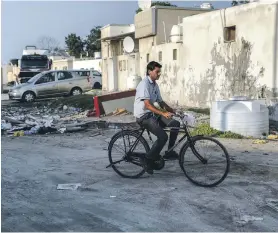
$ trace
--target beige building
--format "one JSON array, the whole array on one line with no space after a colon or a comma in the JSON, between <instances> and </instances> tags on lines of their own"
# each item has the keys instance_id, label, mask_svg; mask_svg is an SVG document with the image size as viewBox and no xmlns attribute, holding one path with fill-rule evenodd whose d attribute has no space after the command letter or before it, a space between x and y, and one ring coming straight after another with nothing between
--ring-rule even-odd
<instances>
[{"instance_id":1,"label":"beige building","mask_svg":"<svg viewBox=\"0 0 278 233\"><path fill-rule=\"evenodd\" d=\"M73 69L73 58L64 58L66 59L61 59L53 60L52 65L52 69L55 70L64 70Z\"/></svg>"},{"instance_id":2,"label":"beige building","mask_svg":"<svg viewBox=\"0 0 278 233\"><path fill-rule=\"evenodd\" d=\"M126 79L130 72L134 72L136 61L135 61L139 48L138 40L135 40L134 31L135 33L135 27L133 24L129 25L123 25L112 24L104 26L101 30L101 40L102 62L102 86L104 91L125 90L126 88ZM123 47L123 40L127 35L133 38L135 42L135 46L134 53L130 54L125 54Z\"/></svg>"},{"instance_id":3,"label":"beige building","mask_svg":"<svg viewBox=\"0 0 278 233\"><path fill-rule=\"evenodd\" d=\"M96 70L100 72L102 72L102 59L98 58L100 59L86 58L82 58L84 59L74 59L73 64L73 69L92 69Z\"/></svg>"},{"instance_id":4,"label":"beige building","mask_svg":"<svg viewBox=\"0 0 278 233\"><path fill-rule=\"evenodd\" d=\"M181 23L183 18L192 15L203 13L212 10L208 10L196 8L181 8L171 7L155 6L147 10L140 12L135 15L134 24L128 25L121 25L111 24L106 26L101 29L102 50L103 90L111 91L118 90L127 90L127 79L129 76L136 75L144 76L146 64L151 59L157 59L156 51L161 45L161 48L167 48L163 45L169 41L170 37L170 32L173 25ZM129 54L125 53L123 47L123 41L126 36L131 36L134 40L135 47L133 52ZM173 45L174 48L179 48L179 45Z\"/></svg>"},{"instance_id":5,"label":"beige building","mask_svg":"<svg viewBox=\"0 0 278 233\"><path fill-rule=\"evenodd\" d=\"M182 56L176 69L177 71L176 77L168 74L162 78L161 82L164 96L171 102L177 102L182 105L205 106L210 106L211 102L215 100L224 99L238 95L246 95L250 97L263 97L270 99L277 93L278 77L277 71L278 67L277 57L278 39L277 35L278 25L278 14L277 3L268 1L267 3L260 2L251 3L185 18L183 20L183 35Z\"/></svg>"},{"instance_id":6,"label":"beige building","mask_svg":"<svg viewBox=\"0 0 278 233\"><path fill-rule=\"evenodd\" d=\"M246 95L252 97L260 97L271 98L277 94L278 78L278 63L277 59L278 41L277 37L278 19L277 1L269 1L265 3L256 2L209 12L202 9L154 7L135 15L134 26L124 25L129 31L119 30L111 29L112 25L104 27L102 31L103 71L103 86L105 90L126 90L126 79L135 73L144 78L147 63L152 60L159 61L163 66L161 78L159 82L164 99L172 103L203 107L210 106L211 102L218 99L222 99L237 95ZM123 52L122 44L123 38L128 35L133 36L136 46L133 54L128 55ZM114 30L114 34L109 36L105 32Z\"/></svg>"}]
</instances>

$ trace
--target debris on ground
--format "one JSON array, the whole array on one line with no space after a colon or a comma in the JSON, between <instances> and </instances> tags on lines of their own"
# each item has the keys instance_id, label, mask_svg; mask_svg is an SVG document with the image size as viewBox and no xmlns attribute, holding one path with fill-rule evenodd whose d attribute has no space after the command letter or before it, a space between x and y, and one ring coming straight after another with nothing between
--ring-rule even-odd
<instances>
[{"instance_id":1,"label":"debris on ground","mask_svg":"<svg viewBox=\"0 0 278 233\"><path fill-rule=\"evenodd\" d=\"M274 210L278 212L278 199L267 198L265 201L266 201L266 205Z\"/></svg>"},{"instance_id":2,"label":"debris on ground","mask_svg":"<svg viewBox=\"0 0 278 233\"><path fill-rule=\"evenodd\" d=\"M101 135L101 132L97 132L93 134L88 137L93 137Z\"/></svg>"},{"instance_id":3,"label":"debris on ground","mask_svg":"<svg viewBox=\"0 0 278 233\"><path fill-rule=\"evenodd\" d=\"M106 114L106 116L114 116L125 115L132 114L129 112L124 108L116 108L115 111L114 111L110 113Z\"/></svg>"},{"instance_id":4,"label":"debris on ground","mask_svg":"<svg viewBox=\"0 0 278 233\"><path fill-rule=\"evenodd\" d=\"M271 140L275 140L278 139L278 135L270 134L272 135L268 135L267 139Z\"/></svg>"},{"instance_id":5,"label":"debris on ground","mask_svg":"<svg viewBox=\"0 0 278 233\"><path fill-rule=\"evenodd\" d=\"M54 108L52 108L53 104L52 102L45 102L43 103L38 103L31 106L25 107L24 105L12 106L6 106L2 110L1 114L2 118L1 125L1 134L10 134L16 136L39 134L74 132L84 130L89 126L80 120L88 117L88 112L92 112L92 110L85 109L69 106L71 105L60 104ZM93 106L91 102L91 107Z\"/></svg>"},{"instance_id":6,"label":"debris on ground","mask_svg":"<svg viewBox=\"0 0 278 233\"><path fill-rule=\"evenodd\" d=\"M58 184L57 186L57 190L77 190L79 186L80 188L81 186L81 184L79 183L75 183L77 184Z\"/></svg>"},{"instance_id":7,"label":"debris on ground","mask_svg":"<svg viewBox=\"0 0 278 233\"><path fill-rule=\"evenodd\" d=\"M254 140L253 143L254 144L265 144L269 141L262 139L256 139L258 140Z\"/></svg>"},{"instance_id":8,"label":"debris on ground","mask_svg":"<svg viewBox=\"0 0 278 233\"><path fill-rule=\"evenodd\" d=\"M251 221L262 221L263 219L262 217L258 217L246 215L244 215L240 218L241 219L237 221L237 223L244 224L245 224Z\"/></svg>"}]
</instances>

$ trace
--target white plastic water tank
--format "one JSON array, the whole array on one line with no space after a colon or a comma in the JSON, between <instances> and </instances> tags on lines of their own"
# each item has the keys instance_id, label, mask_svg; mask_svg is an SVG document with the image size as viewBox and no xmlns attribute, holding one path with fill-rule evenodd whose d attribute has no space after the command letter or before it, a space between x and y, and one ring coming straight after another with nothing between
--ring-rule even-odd
<instances>
[{"instance_id":1,"label":"white plastic water tank","mask_svg":"<svg viewBox=\"0 0 278 233\"><path fill-rule=\"evenodd\" d=\"M94 52L94 58L97 59L101 58L101 52Z\"/></svg>"},{"instance_id":2,"label":"white plastic water tank","mask_svg":"<svg viewBox=\"0 0 278 233\"><path fill-rule=\"evenodd\" d=\"M179 25L173 25L172 30L171 28L170 38L171 42L175 43L180 41L182 40L181 35L182 37L182 27Z\"/></svg>"},{"instance_id":3,"label":"white plastic water tank","mask_svg":"<svg viewBox=\"0 0 278 233\"><path fill-rule=\"evenodd\" d=\"M136 89L137 85L139 84L142 79L140 76L136 75L132 75L128 77L127 80L127 89Z\"/></svg>"},{"instance_id":4,"label":"white plastic water tank","mask_svg":"<svg viewBox=\"0 0 278 233\"><path fill-rule=\"evenodd\" d=\"M263 133L268 134L269 132L269 111L267 107L260 101L254 100L223 100L221 101L217 101L212 104L210 116L210 125L211 127L221 131L230 131L244 136L261 137Z\"/></svg>"}]
</instances>

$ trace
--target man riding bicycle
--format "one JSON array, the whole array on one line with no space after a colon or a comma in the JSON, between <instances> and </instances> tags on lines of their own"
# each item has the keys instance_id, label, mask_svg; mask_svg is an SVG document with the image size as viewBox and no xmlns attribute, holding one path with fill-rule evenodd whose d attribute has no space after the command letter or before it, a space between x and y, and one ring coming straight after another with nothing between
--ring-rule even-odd
<instances>
[{"instance_id":1,"label":"man riding bicycle","mask_svg":"<svg viewBox=\"0 0 278 233\"><path fill-rule=\"evenodd\" d=\"M161 74L161 69L162 65L152 60L147 66L147 70L146 77L137 85L134 106L134 116L136 117L138 124L139 124L148 130L158 138L153 145L150 151L145 155L146 170L149 174L153 174L154 162L159 161L162 157L160 154L168 139L168 134L162 129L165 127L180 127L180 122L171 118L174 114L174 110L165 103L162 98L160 92L158 84L156 82L159 78ZM178 130L172 130L170 134L170 138L168 146L168 150L174 145L178 134ZM165 154L164 159L178 159L178 155L174 150ZM166 110L166 112L160 110L154 106L154 102L158 102L160 106Z\"/></svg>"}]
</instances>

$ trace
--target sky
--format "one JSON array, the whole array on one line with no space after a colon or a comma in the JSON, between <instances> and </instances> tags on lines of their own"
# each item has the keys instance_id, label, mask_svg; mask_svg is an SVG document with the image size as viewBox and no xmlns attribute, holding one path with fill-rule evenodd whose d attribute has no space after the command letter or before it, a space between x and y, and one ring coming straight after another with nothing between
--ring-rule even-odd
<instances>
[{"instance_id":1,"label":"sky","mask_svg":"<svg viewBox=\"0 0 278 233\"><path fill-rule=\"evenodd\" d=\"M107 24L132 24L134 21L134 16L138 6L138 1L11 1L7 0L2 2L1 15L1 57L2 63L6 63L13 58L20 58L22 51L26 45L37 45L39 38L45 36L52 37L59 42L60 47L64 47L65 36L71 33L75 33L82 38L89 34L90 30L97 25L103 26ZM192 7L195 5L199 5L204 1L171 1L171 3L181 7ZM232 2L224 1L211 2L215 8L222 8L229 7Z\"/></svg>"}]
</instances>

